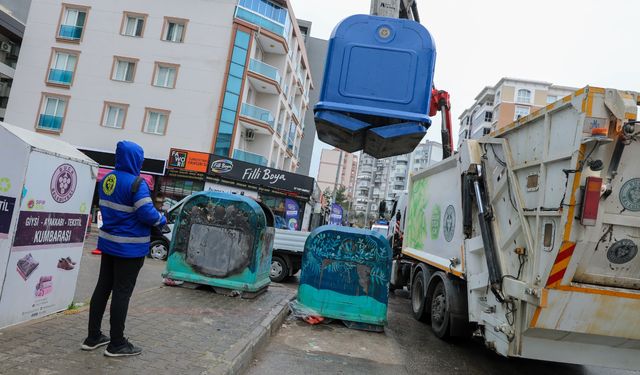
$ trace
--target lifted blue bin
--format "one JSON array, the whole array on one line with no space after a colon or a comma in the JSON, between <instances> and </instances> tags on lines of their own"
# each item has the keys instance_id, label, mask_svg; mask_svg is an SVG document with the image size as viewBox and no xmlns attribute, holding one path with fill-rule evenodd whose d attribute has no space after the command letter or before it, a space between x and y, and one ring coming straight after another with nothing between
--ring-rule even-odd
<instances>
[{"instance_id":1,"label":"lifted blue bin","mask_svg":"<svg viewBox=\"0 0 640 375\"><path fill-rule=\"evenodd\" d=\"M362 150L378 158L411 152L424 136L431 123L428 115L435 63L435 45L428 31L419 23L409 20L363 15L356 15L343 20L334 30L330 39L320 100L314 109L318 135L321 140L349 152Z\"/></svg>"},{"instance_id":2,"label":"lifted blue bin","mask_svg":"<svg viewBox=\"0 0 640 375\"><path fill-rule=\"evenodd\" d=\"M208 285L226 290L235 290L243 292L243 296L250 297L264 290L270 282L269 275L274 234L273 215L268 207L245 196L210 191L194 194L185 201L176 219L170 251L164 276L169 279Z\"/></svg>"},{"instance_id":3,"label":"lifted blue bin","mask_svg":"<svg viewBox=\"0 0 640 375\"><path fill-rule=\"evenodd\" d=\"M364 324L357 327L365 328L367 324L381 327L387 323L387 311L389 282L391 270L392 252L388 242L385 237L375 231L338 226L322 226L312 232L305 243L298 295L298 303L315 311L321 316Z\"/></svg>"}]
</instances>

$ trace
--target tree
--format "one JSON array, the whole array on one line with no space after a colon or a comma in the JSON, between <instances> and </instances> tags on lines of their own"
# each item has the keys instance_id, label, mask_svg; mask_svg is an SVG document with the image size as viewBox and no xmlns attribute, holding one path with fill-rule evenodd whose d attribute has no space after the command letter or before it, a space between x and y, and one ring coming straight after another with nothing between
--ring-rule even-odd
<instances>
[{"instance_id":1,"label":"tree","mask_svg":"<svg viewBox=\"0 0 640 375\"><path fill-rule=\"evenodd\" d=\"M346 194L346 188L344 185L340 185L336 190L335 195L335 202L341 206L345 209L347 209L348 202L348 198ZM333 192L331 188L326 188L323 193L324 197L327 202L332 202Z\"/></svg>"}]
</instances>

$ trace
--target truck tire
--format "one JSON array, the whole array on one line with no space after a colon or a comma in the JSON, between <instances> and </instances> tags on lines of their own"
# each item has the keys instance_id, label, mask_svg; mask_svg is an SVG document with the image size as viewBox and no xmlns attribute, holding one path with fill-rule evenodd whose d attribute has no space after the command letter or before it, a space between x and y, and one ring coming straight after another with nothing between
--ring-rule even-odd
<instances>
[{"instance_id":1,"label":"truck tire","mask_svg":"<svg viewBox=\"0 0 640 375\"><path fill-rule=\"evenodd\" d=\"M427 281L426 283L427 278L424 269L418 268L415 273L411 286L411 302L413 315L416 320L423 322L428 322L430 315L428 311L426 296L427 298Z\"/></svg>"},{"instance_id":2,"label":"truck tire","mask_svg":"<svg viewBox=\"0 0 640 375\"><path fill-rule=\"evenodd\" d=\"M289 276L289 267L285 259L277 255L272 256L272 261L270 273L270 280L273 282L281 282Z\"/></svg>"},{"instance_id":3,"label":"truck tire","mask_svg":"<svg viewBox=\"0 0 640 375\"><path fill-rule=\"evenodd\" d=\"M443 339L449 337L449 323L450 319L449 304L445 286L443 281L438 278L433 278L431 282L435 283L430 298L430 317L432 330L437 337Z\"/></svg>"}]
</instances>

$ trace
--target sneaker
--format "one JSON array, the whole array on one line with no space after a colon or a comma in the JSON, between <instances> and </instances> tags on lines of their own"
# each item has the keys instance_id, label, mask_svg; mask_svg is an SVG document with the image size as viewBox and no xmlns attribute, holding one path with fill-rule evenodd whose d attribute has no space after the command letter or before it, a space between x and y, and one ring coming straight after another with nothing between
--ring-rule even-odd
<instances>
[{"instance_id":1,"label":"sneaker","mask_svg":"<svg viewBox=\"0 0 640 375\"><path fill-rule=\"evenodd\" d=\"M104 355L110 357L116 357L133 356L138 355L142 353L142 349L134 345L127 340L126 339L124 344L117 347L111 344L105 349Z\"/></svg>"},{"instance_id":2,"label":"sneaker","mask_svg":"<svg viewBox=\"0 0 640 375\"><path fill-rule=\"evenodd\" d=\"M101 335L98 339L94 339L89 337L88 336L82 344L81 349L87 351L94 350L110 343L110 338L103 334L101 334Z\"/></svg>"}]
</instances>

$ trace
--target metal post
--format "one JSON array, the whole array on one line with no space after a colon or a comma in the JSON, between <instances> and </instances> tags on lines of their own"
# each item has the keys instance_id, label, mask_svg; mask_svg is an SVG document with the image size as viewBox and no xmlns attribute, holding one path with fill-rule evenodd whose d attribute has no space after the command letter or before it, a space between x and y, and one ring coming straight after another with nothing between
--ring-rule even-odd
<instances>
[{"instance_id":1,"label":"metal post","mask_svg":"<svg viewBox=\"0 0 640 375\"><path fill-rule=\"evenodd\" d=\"M342 164L343 152L344 151L340 150L339 157L338 166L335 179L334 186L332 194L332 203L336 203L336 193L338 185L338 183L340 175L340 171Z\"/></svg>"}]
</instances>

